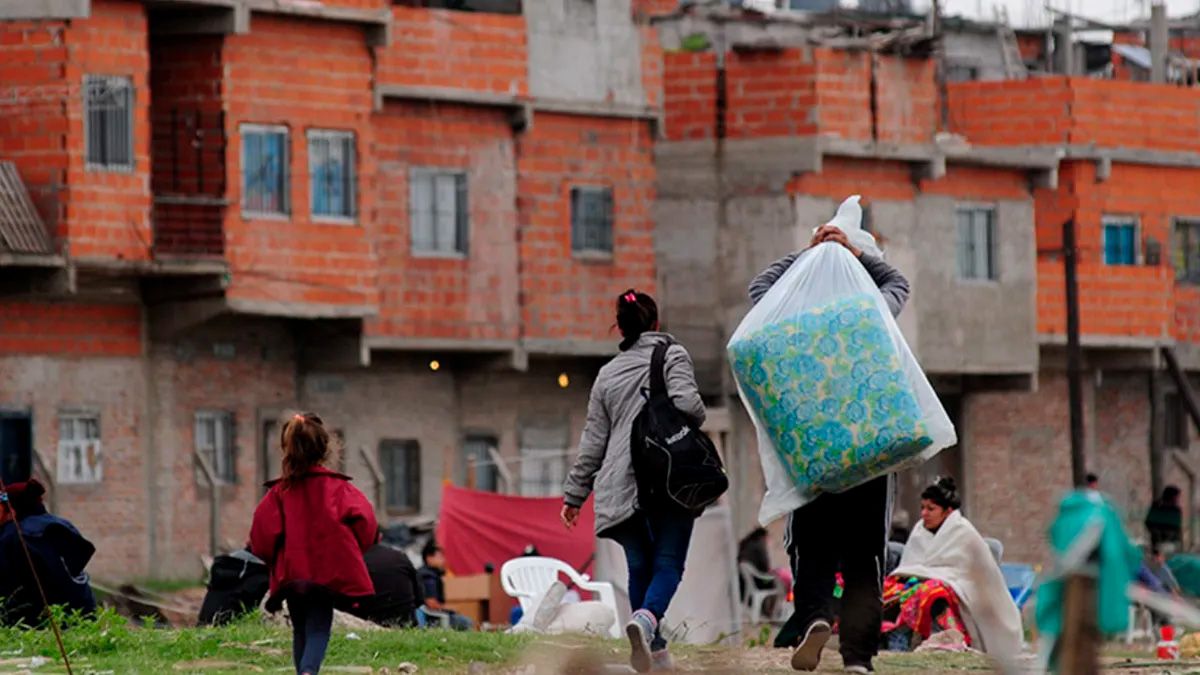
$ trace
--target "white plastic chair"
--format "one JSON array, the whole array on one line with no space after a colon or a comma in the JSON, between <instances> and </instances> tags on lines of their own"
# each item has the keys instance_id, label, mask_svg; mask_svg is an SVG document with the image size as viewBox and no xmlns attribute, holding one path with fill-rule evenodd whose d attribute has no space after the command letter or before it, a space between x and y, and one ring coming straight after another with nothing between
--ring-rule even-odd
<instances>
[{"instance_id":1,"label":"white plastic chair","mask_svg":"<svg viewBox=\"0 0 1200 675\"><path fill-rule=\"evenodd\" d=\"M739 565L739 572L741 576L745 593L744 605L749 615L749 621L751 625L757 625L763 621L763 608L767 600L773 597L776 598L773 616L767 619L773 621L780 616L787 597L787 592L780 580L774 575L761 573L749 563L742 561ZM759 588L757 582L770 582L770 587Z\"/></svg>"},{"instance_id":2,"label":"white plastic chair","mask_svg":"<svg viewBox=\"0 0 1200 675\"><path fill-rule=\"evenodd\" d=\"M521 557L508 560L501 568L501 581L503 590L512 597L518 599L524 613L529 615L537 610L537 605L546 592L562 574L581 590L594 594L597 600L612 610L615 617L619 617L615 590L610 583L591 581L588 575L579 573L563 561L546 557ZM617 639L622 637L620 621L616 620L610 630L610 635Z\"/></svg>"}]
</instances>

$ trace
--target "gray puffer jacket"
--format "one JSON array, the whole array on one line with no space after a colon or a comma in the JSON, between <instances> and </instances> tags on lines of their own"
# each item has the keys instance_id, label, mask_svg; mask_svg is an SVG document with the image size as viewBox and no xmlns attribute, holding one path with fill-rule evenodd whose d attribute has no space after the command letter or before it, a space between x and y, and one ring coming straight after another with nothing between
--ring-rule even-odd
<instances>
[{"instance_id":1,"label":"gray puffer jacket","mask_svg":"<svg viewBox=\"0 0 1200 675\"><path fill-rule=\"evenodd\" d=\"M595 492L596 533L601 535L632 516L636 507L636 485L630 454L630 434L633 421L644 406L646 399L641 392L649 387L649 367L655 345L665 341L671 344L666 356L665 373L668 392L678 410L703 423L706 413L695 378L693 363L687 351L665 332L644 333L632 347L615 357L601 369L591 391L586 423L581 438L578 456L565 481L564 496L567 505L581 507L591 493Z\"/></svg>"}]
</instances>

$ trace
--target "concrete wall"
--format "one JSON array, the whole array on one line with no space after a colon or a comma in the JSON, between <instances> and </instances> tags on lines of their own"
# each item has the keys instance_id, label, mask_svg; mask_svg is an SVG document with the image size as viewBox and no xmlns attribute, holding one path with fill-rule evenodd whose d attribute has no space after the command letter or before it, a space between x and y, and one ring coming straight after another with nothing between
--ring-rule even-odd
<instances>
[{"instance_id":1,"label":"concrete wall","mask_svg":"<svg viewBox=\"0 0 1200 675\"><path fill-rule=\"evenodd\" d=\"M526 0L522 4L526 21L528 48L529 92L533 97L581 102L645 105L646 97L642 84L641 35L633 22L630 0Z\"/></svg>"},{"instance_id":2,"label":"concrete wall","mask_svg":"<svg viewBox=\"0 0 1200 675\"><path fill-rule=\"evenodd\" d=\"M973 32L949 32L944 35L945 62L948 69L958 66L975 68L977 80L1007 80L1001 41L995 33L985 34Z\"/></svg>"},{"instance_id":3,"label":"concrete wall","mask_svg":"<svg viewBox=\"0 0 1200 675\"><path fill-rule=\"evenodd\" d=\"M898 266L910 261L907 269L915 271L913 304L917 315L915 335L908 336L915 341L924 368L931 373L1027 373L1036 371L1038 358L1035 325L1035 257L1032 201L999 200L986 202L962 202L945 196L923 195L916 202L917 211L908 231L888 224L889 252ZM958 275L956 249L958 239L956 209L961 205L974 203L996 209L996 249L997 281L961 280ZM884 221L886 209L878 209L880 221Z\"/></svg>"}]
</instances>

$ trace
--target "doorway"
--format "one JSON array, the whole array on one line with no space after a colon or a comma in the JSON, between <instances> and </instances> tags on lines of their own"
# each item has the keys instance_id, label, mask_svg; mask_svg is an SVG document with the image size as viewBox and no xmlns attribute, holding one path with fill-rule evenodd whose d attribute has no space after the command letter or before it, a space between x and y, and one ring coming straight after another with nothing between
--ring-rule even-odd
<instances>
[{"instance_id":1,"label":"doorway","mask_svg":"<svg viewBox=\"0 0 1200 675\"><path fill-rule=\"evenodd\" d=\"M26 412L10 412L0 411L0 477L6 485L29 480L33 474L32 416Z\"/></svg>"}]
</instances>

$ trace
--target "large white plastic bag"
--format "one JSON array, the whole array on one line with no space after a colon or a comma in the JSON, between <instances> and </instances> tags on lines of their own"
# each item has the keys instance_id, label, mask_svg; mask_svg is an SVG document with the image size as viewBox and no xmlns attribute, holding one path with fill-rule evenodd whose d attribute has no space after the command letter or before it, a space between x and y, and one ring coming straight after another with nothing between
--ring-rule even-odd
<instances>
[{"instance_id":1,"label":"large white plastic bag","mask_svg":"<svg viewBox=\"0 0 1200 675\"><path fill-rule=\"evenodd\" d=\"M876 477L924 462L957 441L952 424L908 347L879 290L861 263L845 247L829 242L804 253L742 321L729 342L729 356L741 397L755 424L767 490L758 518L763 525L805 504L821 492L839 492ZM873 238L860 229L861 211L854 196L844 203L833 223L842 228L860 249L874 249Z\"/></svg>"}]
</instances>

